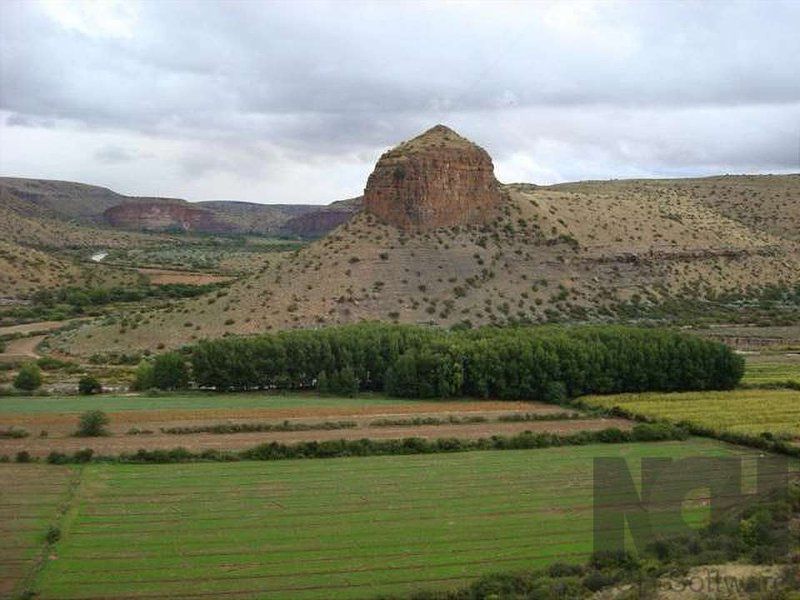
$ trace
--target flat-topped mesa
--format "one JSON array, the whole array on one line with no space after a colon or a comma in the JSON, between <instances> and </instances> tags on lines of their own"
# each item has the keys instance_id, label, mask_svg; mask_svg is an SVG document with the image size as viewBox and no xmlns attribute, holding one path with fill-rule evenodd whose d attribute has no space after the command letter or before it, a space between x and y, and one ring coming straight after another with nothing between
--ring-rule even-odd
<instances>
[{"instance_id":1,"label":"flat-topped mesa","mask_svg":"<svg viewBox=\"0 0 800 600\"><path fill-rule=\"evenodd\" d=\"M422 134L401 144L382 155L367 182L364 197L365 209L385 222L406 230L425 231L441 227L482 223L490 219L503 198L499 184L494 176L492 160L486 151L443 125L437 125Z\"/></svg>"}]
</instances>

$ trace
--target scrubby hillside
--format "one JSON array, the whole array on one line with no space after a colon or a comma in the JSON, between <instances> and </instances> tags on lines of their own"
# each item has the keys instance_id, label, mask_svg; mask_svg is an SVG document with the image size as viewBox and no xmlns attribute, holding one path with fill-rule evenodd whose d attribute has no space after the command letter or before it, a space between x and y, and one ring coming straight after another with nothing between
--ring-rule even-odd
<instances>
[{"instance_id":1,"label":"scrubby hillside","mask_svg":"<svg viewBox=\"0 0 800 600\"><path fill-rule=\"evenodd\" d=\"M442 228L425 233L407 232L384 223L365 211L318 241L264 268L256 275L212 296L192 300L166 311L134 314L68 333L57 342L63 350L87 354L100 348L119 351L180 345L198 338L373 319L441 325L612 319L630 314L632 309L662 306L673 300L706 300L713 308L723 292L733 299L754 296L763 285L800 283L800 256L789 218L784 229L760 228L757 222L736 216L740 197L747 197L757 207L781 198L794 208L800 201L800 177L762 177L753 176L684 180L590 182L547 187L519 184L504 186L507 195L497 219L485 225Z\"/></svg>"},{"instance_id":2,"label":"scrubby hillside","mask_svg":"<svg viewBox=\"0 0 800 600\"><path fill-rule=\"evenodd\" d=\"M276 235L289 235L303 238L323 235L345 220L361 206L352 200L336 202L326 206L310 205L268 204L228 201L189 202L178 198L159 198L126 196L102 187L63 181L0 177L0 211L12 211L16 216L34 219L53 219L86 225L137 231L186 231L206 233Z\"/></svg>"}]
</instances>

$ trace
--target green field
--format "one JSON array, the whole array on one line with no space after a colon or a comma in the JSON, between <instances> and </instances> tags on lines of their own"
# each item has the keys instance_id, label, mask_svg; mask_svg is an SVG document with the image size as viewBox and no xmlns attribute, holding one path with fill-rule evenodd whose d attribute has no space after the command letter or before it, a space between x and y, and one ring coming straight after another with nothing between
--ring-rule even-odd
<instances>
[{"instance_id":1,"label":"green field","mask_svg":"<svg viewBox=\"0 0 800 600\"><path fill-rule=\"evenodd\" d=\"M800 384L800 361L790 362L759 362L747 360L745 374L741 383L752 385L758 385L780 383L784 383L788 381L794 381Z\"/></svg>"},{"instance_id":2,"label":"green field","mask_svg":"<svg viewBox=\"0 0 800 600\"><path fill-rule=\"evenodd\" d=\"M604 396L588 396L581 399L589 406L608 408L618 407L637 415L674 421L687 421L719 431L727 431L757 435L766 432L779 436L795 438L800 437L800 391L786 390L744 390L701 392L624 394Z\"/></svg>"},{"instance_id":3,"label":"green field","mask_svg":"<svg viewBox=\"0 0 800 600\"><path fill-rule=\"evenodd\" d=\"M42 552L44 536L49 526L57 521L59 510L69 502L70 484L78 473L74 468L32 464L18 465L2 464L0 468L1 481L0 488L0 572L0 599L10 596L13 588L21 585L27 574L31 573Z\"/></svg>"},{"instance_id":4,"label":"green field","mask_svg":"<svg viewBox=\"0 0 800 600\"><path fill-rule=\"evenodd\" d=\"M327 408L334 407L393 406L414 404L419 401L389 398L382 395L362 394L355 398L320 396L314 393L235 393L223 394L211 392L193 392L195 393L169 394L153 397L135 395L65 396L39 397L0 397L0 413L77 413L98 408L109 412L159 410L232 408L241 409Z\"/></svg>"},{"instance_id":5,"label":"green field","mask_svg":"<svg viewBox=\"0 0 800 600\"><path fill-rule=\"evenodd\" d=\"M458 586L484 573L542 566L557 560L571 562L585 559L592 546L592 457L623 456L630 460L636 474L640 457L746 454L743 450L710 440L694 439L684 442L587 446L517 451L492 451L450 454L260 462L147 465L98 464L85 466L68 517L62 521L63 536L56 546L57 560L48 560L35 585L42 598L102 598L141 595L150 598L234 597L287 598L360 598L389 593L406 594L414 590ZM696 506L687 511L690 522L702 523L706 509ZM20 509L10 493L2 495L6 515ZM25 467L0 465L1 470Z\"/></svg>"}]
</instances>

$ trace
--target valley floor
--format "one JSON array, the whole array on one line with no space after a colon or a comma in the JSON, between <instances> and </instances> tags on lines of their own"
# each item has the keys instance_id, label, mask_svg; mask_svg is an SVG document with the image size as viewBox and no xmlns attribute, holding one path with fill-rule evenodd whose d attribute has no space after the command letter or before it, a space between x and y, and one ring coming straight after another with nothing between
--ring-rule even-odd
<instances>
[{"instance_id":1,"label":"valley floor","mask_svg":"<svg viewBox=\"0 0 800 600\"><path fill-rule=\"evenodd\" d=\"M534 450L265 462L147 465L95 464L83 467L1 465L2 472L16 481L13 495L4 487L0 499L5 547L0 553L0 567L5 583L20 582L37 559L42 532L48 523L60 526L61 540L43 562L31 587L42 599L143 598L366 598L381 594L408 594L416 590L454 588L485 573L539 567L558 561L575 563L584 560L592 550L592 463L595 456L619 456L635 464L641 457L731 456L752 455L747 451L706 439L677 442L570 447ZM702 524L708 513L701 498L687 505L690 523Z\"/></svg>"}]
</instances>

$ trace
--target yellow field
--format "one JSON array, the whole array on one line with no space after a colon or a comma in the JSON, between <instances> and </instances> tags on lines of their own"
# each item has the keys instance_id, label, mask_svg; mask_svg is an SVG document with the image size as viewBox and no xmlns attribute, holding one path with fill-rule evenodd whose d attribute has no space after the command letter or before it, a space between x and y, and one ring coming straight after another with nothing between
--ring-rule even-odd
<instances>
[{"instance_id":1,"label":"yellow field","mask_svg":"<svg viewBox=\"0 0 800 600\"><path fill-rule=\"evenodd\" d=\"M735 390L706 392L625 394L605 396L589 396L583 399L590 406L609 408L618 407L634 414L652 418L661 418L673 421L687 421L717 430L758 435L766 431L776 436L794 439L800 438L800 391L790 390Z\"/></svg>"}]
</instances>

